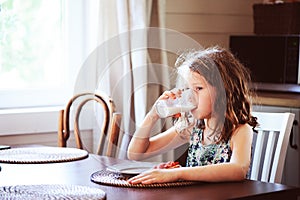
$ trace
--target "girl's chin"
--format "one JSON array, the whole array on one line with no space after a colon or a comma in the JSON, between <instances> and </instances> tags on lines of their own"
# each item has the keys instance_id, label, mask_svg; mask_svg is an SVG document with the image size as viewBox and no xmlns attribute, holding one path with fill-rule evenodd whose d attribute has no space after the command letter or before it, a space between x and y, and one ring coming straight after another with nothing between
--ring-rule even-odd
<instances>
[{"instance_id":1,"label":"girl's chin","mask_svg":"<svg viewBox=\"0 0 300 200\"><path fill-rule=\"evenodd\" d=\"M196 109L192 110L191 109L191 114L192 114L194 118L198 118L197 111Z\"/></svg>"},{"instance_id":2,"label":"girl's chin","mask_svg":"<svg viewBox=\"0 0 300 200\"><path fill-rule=\"evenodd\" d=\"M205 115L204 115L200 113L195 110L193 111L191 111L192 116L196 119L200 120L205 119Z\"/></svg>"}]
</instances>

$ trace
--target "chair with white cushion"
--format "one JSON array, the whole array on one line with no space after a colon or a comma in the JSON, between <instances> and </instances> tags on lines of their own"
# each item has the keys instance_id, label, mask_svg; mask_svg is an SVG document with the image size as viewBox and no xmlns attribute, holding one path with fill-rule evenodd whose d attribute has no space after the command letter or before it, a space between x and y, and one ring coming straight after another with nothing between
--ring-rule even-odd
<instances>
[{"instance_id":1,"label":"chair with white cushion","mask_svg":"<svg viewBox=\"0 0 300 200\"><path fill-rule=\"evenodd\" d=\"M291 113L275 113L257 112L253 112L252 115L257 118L259 125L256 129L258 132L253 140L253 154L251 166L250 177L251 180L259 180L265 182L277 183L281 183L283 171L284 166L286 157L290 134L292 130L295 114Z\"/></svg>"}]
</instances>

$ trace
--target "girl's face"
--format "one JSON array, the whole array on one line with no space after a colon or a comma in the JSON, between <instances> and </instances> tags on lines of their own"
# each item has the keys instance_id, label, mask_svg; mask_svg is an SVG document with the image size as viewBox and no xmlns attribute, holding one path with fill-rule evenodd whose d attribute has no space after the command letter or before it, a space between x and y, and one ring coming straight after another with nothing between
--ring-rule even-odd
<instances>
[{"instance_id":1,"label":"girl's face","mask_svg":"<svg viewBox=\"0 0 300 200\"><path fill-rule=\"evenodd\" d=\"M191 111L193 115L196 119L206 119L211 117L213 111L216 94L216 89L208 83L204 77L197 73L192 71L190 71L187 78L188 86L193 90L194 98L195 101L198 107Z\"/></svg>"}]
</instances>

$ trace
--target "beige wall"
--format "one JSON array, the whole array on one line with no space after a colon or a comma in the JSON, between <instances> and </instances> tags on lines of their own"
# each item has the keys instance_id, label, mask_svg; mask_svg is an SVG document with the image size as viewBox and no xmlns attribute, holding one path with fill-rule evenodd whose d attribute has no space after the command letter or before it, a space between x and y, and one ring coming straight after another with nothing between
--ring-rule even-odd
<instances>
[{"instance_id":1,"label":"beige wall","mask_svg":"<svg viewBox=\"0 0 300 200\"><path fill-rule=\"evenodd\" d=\"M263 0L183 0L166 0L166 28L177 30L189 36L199 42L202 46L207 47L213 45L219 45L228 48L229 44L229 35L249 34L253 34L253 16L252 5L255 3L261 3Z\"/></svg>"}]
</instances>

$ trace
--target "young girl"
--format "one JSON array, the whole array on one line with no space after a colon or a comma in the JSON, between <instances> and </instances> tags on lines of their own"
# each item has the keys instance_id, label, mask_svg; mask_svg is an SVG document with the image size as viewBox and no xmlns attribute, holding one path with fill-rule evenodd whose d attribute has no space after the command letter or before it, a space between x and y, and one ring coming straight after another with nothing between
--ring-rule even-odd
<instances>
[{"instance_id":1,"label":"young girl","mask_svg":"<svg viewBox=\"0 0 300 200\"><path fill-rule=\"evenodd\" d=\"M160 169L164 167L158 167L131 178L127 181L132 184L147 184L169 182L181 180L194 181L207 181L211 182L224 181L236 181L245 179L250 165L251 157L251 148L253 129L257 125L256 118L251 115L251 92L248 84L250 83L250 75L244 66L228 51L219 47L215 47L186 54L179 57L176 63L178 66L178 73L186 82L186 86L193 91L194 100L197 105L191 112L195 121L183 129L175 125L169 129L150 138L152 129L159 117L156 111L155 106L149 111L140 127L136 130L128 148L128 159L139 160L163 153L179 146L185 143L189 142L189 146L186 167L181 167L169 169ZM170 91L165 91L157 100L164 100L170 98L174 99L180 96L180 92Z\"/></svg>"}]
</instances>

